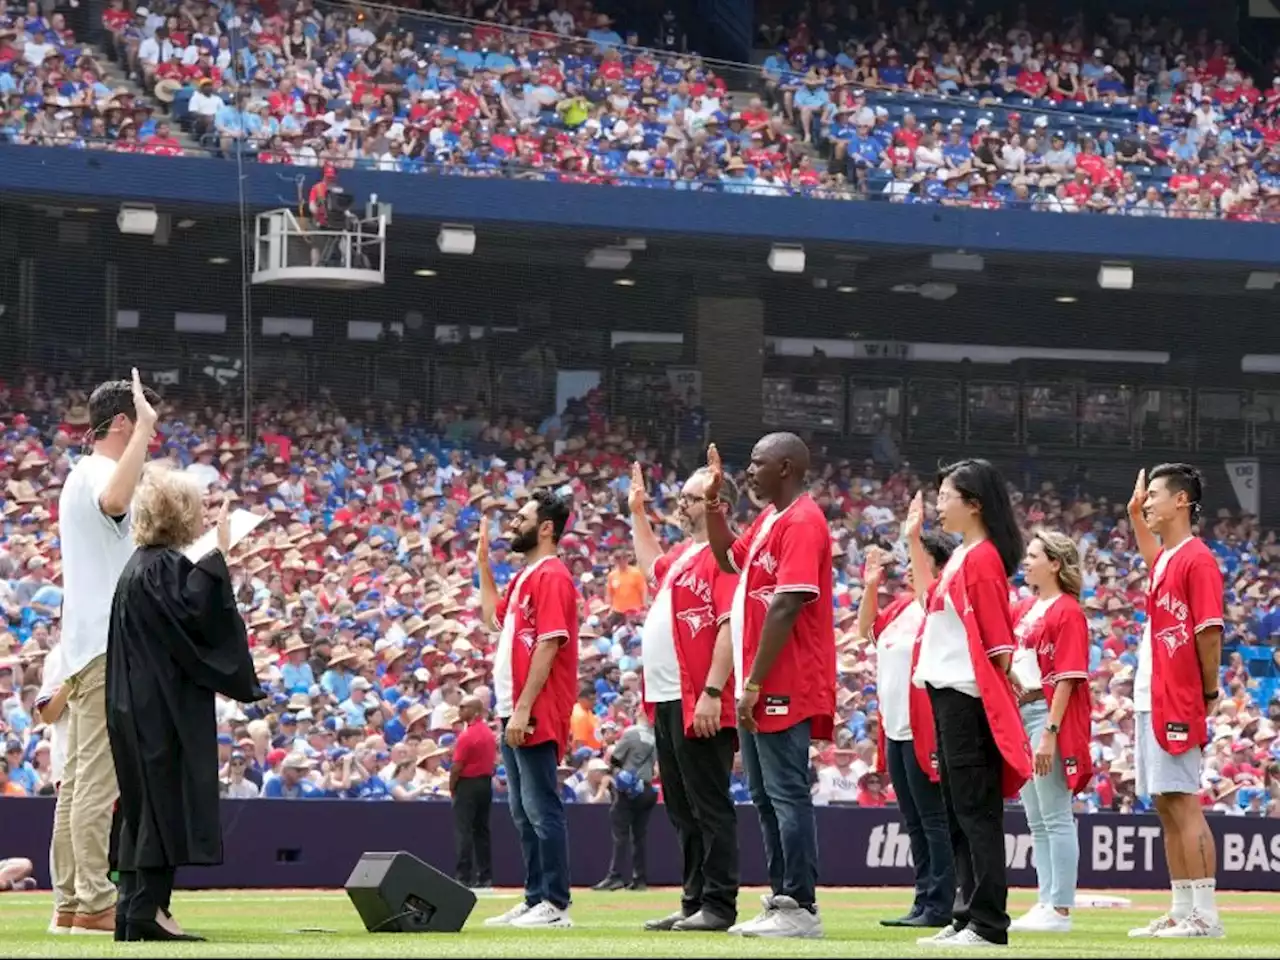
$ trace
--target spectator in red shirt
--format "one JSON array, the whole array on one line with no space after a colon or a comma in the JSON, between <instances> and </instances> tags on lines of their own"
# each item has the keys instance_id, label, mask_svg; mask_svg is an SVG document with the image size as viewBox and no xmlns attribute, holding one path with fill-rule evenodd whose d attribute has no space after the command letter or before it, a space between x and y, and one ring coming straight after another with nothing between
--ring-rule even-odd
<instances>
[{"instance_id":1,"label":"spectator in red shirt","mask_svg":"<svg viewBox=\"0 0 1280 960\"><path fill-rule=\"evenodd\" d=\"M461 883L478 888L487 888L492 886L492 864L490 840L490 811L492 799L492 779L496 766L497 744L495 736L487 721L485 705L477 697L468 697L459 704L459 718L465 727L455 743L449 781L454 813L458 856L455 877Z\"/></svg>"}]
</instances>

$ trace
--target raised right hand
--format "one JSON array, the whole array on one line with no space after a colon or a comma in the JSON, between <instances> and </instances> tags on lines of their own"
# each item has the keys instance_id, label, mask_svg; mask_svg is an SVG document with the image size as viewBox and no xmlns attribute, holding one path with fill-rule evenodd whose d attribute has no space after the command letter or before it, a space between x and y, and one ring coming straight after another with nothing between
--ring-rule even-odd
<instances>
[{"instance_id":1,"label":"raised right hand","mask_svg":"<svg viewBox=\"0 0 1280 960\"><path fill-rule=\"evenodd\" d=\"M132 396L135 413L135 422L146 429L151 429L157 421L157 413L147 398L137 368L132 368Z\"/></svg>"},{"instance_id":2,"label":"raised right hand","mask_svg":"<svg viewBox=\"0 0 1280 960\"><path fill-rule=\"evenodd\" d=\"M1128 504L1128 511L1131 518L1137 519L1143 517L1145 502L1147 495L1147 484L1145 469L1139 470L1135 483L1134 489Z\"/></svg>"},{"instance_id":3,"label":"raised right hand","mask_svg":"<svg viewBox=\"0 0 1280 960\"><path fill-rule=\"evenodd\" d=\"M482 566L487 567L489 563L489 522L487 518L482 517L479 526L479 534L477 544L477 563Z\"/></svg>"},{"instance_id":4,"label":"raised right hand","mask_svg":"<svg viewBox=\"0 0 1280 960\"><path fill-rule=\"evenodd\" d=\"M708 478L704 491L705 498L709 501L713 501L717 499L723 483L723 465L716 445L713 443L708 446L707 459Z\"/></svg>"},{"instance_id":5,"label":"raised right hand","mask_svg":"<svg viewBox=\"0 0 1280 960\"><path fill-rule=\"evenodd\" d=\"M919 490L911 500L903 530L904 535L909 539L918 538L922 532L924 515L923 492Z\"/></svg>"},{"instance_id":6,"label":"raised right hand","mask_svg":"<svg viewBox=\"0 0 1280 960\"><path fill-rule=\"evenodd\" d=\"M629 509L633 515L639 515L644 513L647 498L645 481L641 464L637 461L633 463L631 470L630 485L628 496Z\"/></svg>"},{"instance_id":7,"label":"raised right hand","mask_svg":"<svg viewBox=\"0 0 1280 960\"><path fill-rule=\"evenodd\" d=\"M885 566L893 559L888 552L877 546L873 545L867 548L864 569L864 584L878 583L883 575Z\"/></svg>"}]
</instances>

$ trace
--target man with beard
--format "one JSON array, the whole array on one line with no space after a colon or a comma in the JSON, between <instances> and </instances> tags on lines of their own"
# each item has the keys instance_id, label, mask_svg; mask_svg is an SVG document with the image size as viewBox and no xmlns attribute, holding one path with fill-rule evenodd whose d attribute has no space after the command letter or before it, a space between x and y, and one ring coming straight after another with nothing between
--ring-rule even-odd
<instances>
[{"instance_id":1,"label":"man with beard","mask_svg":"<svg viewBox=\"0 0 1280 960\"><path fill-rule=\"evenodd\" d=\"M508 533L512 551L524 555L526 564L500 597L490 564L487 523L481 525L477 555L484 622L500 632L494 666L496 712L503 724L502 757L506 772L511 816L520 836L526 875L524 899L500 916L487 920L485 925L524 928L571 928L568 908L570 901L566 820L556 770L569 735L570 717L577 689L578 647L578 596L571 574L558 556L558 546L570 514L569 504L549 491L539 490L514 514Z\"/></svg>"},{"instance_id":2,"label":"man with beard","mask_svg":"<svg viewBox=\"0 0 1280 960\"><path fill-rule=\"evenodd\" d=\"M641 465L633 465L629 499L636 559L658 591L641 633L645 710L653 720L666 809L679 838L683 861L683 897L680 911L646 923L645 930L723 931L735 923L739 881L735 807L728 791L736 745L733 696L724 689L731 676L733 657L729 618L738 577L721 571L707 543L705 492L710 473L700 469L687 480L678 499L678 514L689 538L664 553L645 510L646 491ZM732 505L737 493L727 480L721 486L720 500Z\"/></svg>"},{"instance_id":3,"label":"man with beard","mask_svg":"<svg viewBox=\"0 0 1280 960\"><path fill-rule=\"evenodd\" d=\"M747 474L750 493L764 508L746 533L734 539L720 496L725 479L716 446L709 447L706 516L708 542L723 572L740 573L731 613L739 733L744 766L762 830L772 894L764 896L761 915L728 931L746 936L776 938L821 938L822 926L816 904L818 863L816 830L809 780L809 749L812 740L832 740L835 708L836 655L832 603L832 551L828 526L821 509L804 490L809 461L808 447L793 433L773 433L762 438L753 448Z\"/></svg>"}]
</instances>

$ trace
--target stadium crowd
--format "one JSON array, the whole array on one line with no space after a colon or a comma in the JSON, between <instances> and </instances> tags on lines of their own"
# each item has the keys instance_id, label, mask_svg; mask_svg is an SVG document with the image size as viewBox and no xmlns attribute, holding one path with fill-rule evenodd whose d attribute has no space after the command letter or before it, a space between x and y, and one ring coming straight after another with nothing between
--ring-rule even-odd
<instances>
[{"instance_id":1,"label":"stadium crowd","mask_svg":"<svg viewBox=\"0 0 1280 960\"><path fill-rule=\"evenodd\" d=\"M558 0L553 10L502 3L443 5L474 20L301 2L209 5L162 0L134 7L112 0L101 21L107 38L101 54L68 31L61 15L0 1L0 141L181 156L180 125L209 150L279 164L475 176L514 176L566 182L845 199L864 197L989 209L1016 204L1047 211L1268 221L1280 218L1280 61L1259 78L1246 71L1225 43L1162 20L1134 22L1113 14L1106 23L1007 21L997 14L947 17L926 3L896 4L884 20L863 19L833 3L787 4L785 17L763 17L759 34L771 49L761 68L710 63L688 49L684 29L670 10L649 23L621 25L586 2ZM105 55L131 76L146 95L103 84Z\"/></svg>"},{"instance_id":2,"label":"stadium crowd","mask_svg":"<svg viewBox=\"0 0 1280 960\"><path fill-rule=\"evenodd\" d=\"M241 419L217 405L164 403L152 453L159 465L185 471L206 487L211 511L227 490L237 505L266 519L232 551L231 567L266 700L249 704L218 701L219 759L224 793L232 797L445 800L464 697L490 703L495 637L480 624L474 565L477 530L490 523L494 577L504 585L517 571L502 534L504 517L538 487L570 494L575 512L561 547L582 594L580 697L572 715L572 745L560 769L566 800L609 803L614 790L608 757L640 709L639 634L651 590L633 559L627 505L630 463L644 463L655 524L665 539L679 537L674 501L692 465L662 451L636 427L609 415L608 397L597 389L539 424L473 409L369 408L350 418L328 403L300 405L281 395L256 408L256 441L246 442ZM33 716L47 654L58 641L61 597L57 506L60 489L89 426L84 391L70 378L26 376L0 388L0 796L20 797L53 793L50 731ZM1280 816L1280 697L1275 696L1280 663L1280 539L1252 518L1221 513L1201 527L1225 572L1228 617L1222 685L1203 782L1203 802L1224 814ZM811 490L829 516L836 564L834 595L839 652L836 738L812 751L812 784L818 803L892 804L892 792L875 772L877 729L875 643L855 634L865 548L874 543L903 552L899 534L910 492L931 482L897 459L889 463L835 461L816 469ZM1085 556L1084 608L1090 623L1095 779L1075 801L1080 811L1147 809L1148 799L1134 794L1132 689L1146 583L1127 525L1125 504L1044 484L1013 496L1022 521L1069 532ZM751 802L738 764L731 785L736 802ZM495 795L506 791L502 767L493 779ZM890 595L903 585L892 578L881 587Z\"/></svg>"}]
</instances>

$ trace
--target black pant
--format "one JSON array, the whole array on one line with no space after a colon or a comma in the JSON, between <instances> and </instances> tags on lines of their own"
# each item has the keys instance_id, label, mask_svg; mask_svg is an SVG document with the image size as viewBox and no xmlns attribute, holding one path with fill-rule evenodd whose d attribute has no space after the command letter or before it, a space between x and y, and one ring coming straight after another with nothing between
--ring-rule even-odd
<instances>
[{"instance_id":1,"label":"black pant","mask_svg":"<svg viewBox=\"0 0 1280 960\"><path fill-rule=\"evenodd\" d=\"M155 921L158 910L169 911L176 869L172 867L161 867L120 872L117 907L117 925L123 917L125 922Z\"/></svg>"},{"instance_id":2,"label":"black pant","mask_svg":"<svg viewBox=\"0 0 1280 960\"><path fill-rule=\"evenodd\" d=\"M492 786L490 776L463 778L459 780L453 798L457 859L455 878L466 885L490 886L492 882L492 865L490 835L490 812L492 800Z\"/></svg>"},{"instance_id":3,"label":"black pant","mask_svg":"<svg viewBox=\"0 0 1280 960\"><path fill-rule=\"evenodd\" d=\"M681 701L670 701L656 705L655 740L666 810L680 842L683 862L682 911L688 916L700 910L736 921L739 881L739 858L736 811L728 789L735 749L733 729L722 729L712 738L686 738Z\"/></svg>"},{"instance_id":4,"label":"black pant","mask_svg":"<svg viewBox=\"0 0 1280 960\"><path fill-rule=\"evenodd\" d=\"M934 711L942 789L950 828L956 874L960 893L954 914L956 928L968 926L990 943L1005 944L1008 939L1007 885L1003 823L1002 760L981 700L954 689L927 687Z\"/></svg>"},{"instance_id":5,"label":"black pant","mask_svg":"<svg viewBox=\"0 0 1280 960\"><path fill-rule=\"evenodd\" d=\"M611 809L611 821L613 841L613 850L608 873L608 878L621 878L623 874L622 866L626 858L628 842L631 848L631 872L633 882L647 883L647 838L648 824L657 800L657 794L650 784L645 784L644 790L637 796L628 796L615 791Z\"/></svg>"},{"instance_id":6,"label":"black pant","mask_svg":"<svg viewBox=\"0 0 1280 960\"><path fill-rule=\"evenodd\" d=\"M915 896L912 913L942 922L952 916L956 891L955 869L946 806L940 785L933 783L919 765L912 742L887 740L886 764L909 839L915 873Z\"/></svg>"}]
</instances>

